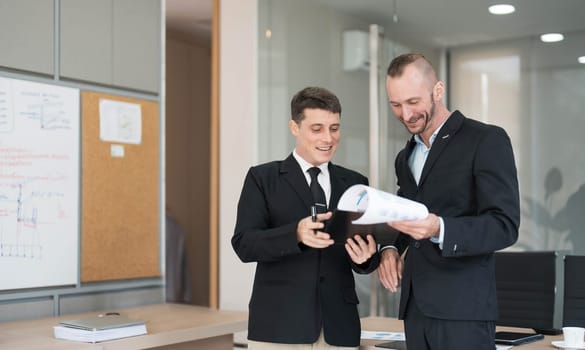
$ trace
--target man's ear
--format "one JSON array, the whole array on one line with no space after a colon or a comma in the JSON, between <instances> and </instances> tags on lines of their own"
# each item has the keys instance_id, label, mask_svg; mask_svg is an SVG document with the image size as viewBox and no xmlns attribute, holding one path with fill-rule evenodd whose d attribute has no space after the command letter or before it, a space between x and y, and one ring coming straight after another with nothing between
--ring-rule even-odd
<instances>
[{"instance_id":1,"label":"man's ear","mask_svg":"<svg viewBox=\"0 0 585 350\"><path fill-rule=\"evenodd\" d=\"M289 126L291 133L295 136L297 136L299 132L299 126L293 119L289 120Z\"/></svg>"},{"instance_id":2,"label":"man's ear","mask_svg":"<svg viewBox=\"0 0 585 350\"><path fill-rule=\"evenodd\" d=\"M444 94L444 84L442 81L438 81L435 85L433 89L433 96L435 101L440 100L443 98Z\"/></svg>"}]
</instances>

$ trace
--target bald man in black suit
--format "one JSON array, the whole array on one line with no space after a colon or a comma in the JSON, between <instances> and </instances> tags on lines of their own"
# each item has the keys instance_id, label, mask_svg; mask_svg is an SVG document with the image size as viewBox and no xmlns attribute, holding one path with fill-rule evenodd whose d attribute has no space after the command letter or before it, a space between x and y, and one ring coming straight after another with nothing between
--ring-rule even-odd
<instances>
[{"instance_id":1,"label":"bald man in black suit","mask_svg":"<svg viewBox=\"0 0 585 350\"><path fill-rule=\"evenodd\" d=\"M394 59L389 66L386 83L388 96L393 112L413 136L396 158L395 165L399 195L426 204L430 213L426 219L388 223L394 228L402 232L395 247L382 247L381 260L378 272L383 286L395 292L401 277L402 284L399 318L404 319L408 350L483 350L494 350L495 321L498 317L495 277L494 252L517 242L520 216L517 174L510 139L502 128L469 119L458 111L450 113L442 102L445 90L443 82L439 81L430 63L421 54L405 54Z\"/></svg>"}]
</instances>

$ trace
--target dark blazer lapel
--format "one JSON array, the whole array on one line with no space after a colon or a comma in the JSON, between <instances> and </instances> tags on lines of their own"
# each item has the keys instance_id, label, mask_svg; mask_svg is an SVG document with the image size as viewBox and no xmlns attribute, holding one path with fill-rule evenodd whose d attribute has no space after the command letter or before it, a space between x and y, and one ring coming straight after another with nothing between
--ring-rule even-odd
<instances>
[{"instance_id":1,"label":"dark blazer lapel","mask_svg":"<svg viewBox=\"0 0 585 350\"><path fill-rule=\"evenodd\" d=\"M400 172L399 168L405 170L399 174L398 178L401 179L398 184L401 189L406 187L411 188L414 186L416 189L416 183L413 175L411 171L409 166L408 161L414 149L416 142L413 136L406 142L404 149L398 154L396 161L396 169Z\"/></svg>"},{"instance_id":2,"label":"dark blazer lapel","mask_svg":"<svg viewBox=\"0 0 585 350\"><path fill-rule=\"evenodd\" d=\"M330 177L331 189L331 195L328 210L332 210L337 208L338 201L345 190L348 187L346 179L342 175L337 172L337 168L330 162L328 168Z\"/></svg>"},{"instance_id":3,"label":"dark blazer lapel","mask_svg":"<svg viewBox=\"0 0 585 350\"><path fill-rule=\"evenodd\" d=\"M290 184L291 188L301 199L307 206L308 209L313 205L313 201L309 186L300 166L291 153L281 164L280 172L284 179Z\"/></svg>"},{"instance_id":4,"label":"dark blazer lapel","mask_svg":"<svg viewBox=\"0 0 585 350\"><path fill-rule=\"evenodd\" d=\"M427 159L424 165L419 182L419 188L423 183L430 172L434 164L440 156L450 140L460 128L465 117L458 111L454 111L444 124L432 145Z\"/></svg>"}]
</instances>

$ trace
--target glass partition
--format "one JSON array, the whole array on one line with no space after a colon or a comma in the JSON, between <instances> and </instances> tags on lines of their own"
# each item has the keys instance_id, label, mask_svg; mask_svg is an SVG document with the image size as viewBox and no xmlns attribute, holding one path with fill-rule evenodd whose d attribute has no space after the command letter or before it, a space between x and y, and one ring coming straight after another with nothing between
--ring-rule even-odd
<instances>
[{"instance_id":1,"label":"glass partition","mask_svg":"<svg viewBox=\"0 0 585 350\"><path fill-rule=\"evenodd\" d=\"M585 121L583 114L585 107L585 66L577 61L577 57L585 53L585 31L567 34L564 43L544 43L536 38L525 38L488 44L460 47L451 50L451 102L471 117L503 126L510 136L514 147L519 178L522 214L519 241L513 248L517 250L550 250L567 251L577 254L585 254L585 217L582 212L585 205L585 154L582 150Z\"/></svg>"},{"instance_id":2,"label":"glass partition","mask_svg":"<svg viewBox=\"0 0 585 350\"><path fill-rule=\"evenodd\" d=\"M276 0L260 0L259 5L259 99L258 103L259 161L264 162L277 159L284 159L294 149L294 140L288 128L290 116L290 100L293 94L304 87L314 85L328 88L338 96L342 105L342 138L333 162L372 177L369 153L370 142L369 103L369 39L370 23L340 12L324 4L309 0L282 1ZM385 71L389 57L392 53L404 48L380 37L380 52L379 87L377 92L379 99L379 154L377 168L381 169L375 178L380 179L376 185L389 191L395 191L393 163L394 154L404 145L408 136L401 125L390 116L385 93ZM360 314L364 316L372 314L371 295L377 296L373 291L379 284L376 273L369 275L356 275Z\"/></svg>"}]
</instances>

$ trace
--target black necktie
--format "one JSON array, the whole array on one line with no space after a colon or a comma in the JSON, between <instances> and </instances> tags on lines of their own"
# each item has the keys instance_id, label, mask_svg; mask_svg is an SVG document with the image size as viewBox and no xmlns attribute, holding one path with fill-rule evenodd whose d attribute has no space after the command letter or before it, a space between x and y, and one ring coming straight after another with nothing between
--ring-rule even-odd
<instances>
[{"instance_id":1,"label":"black necktie","mask_svg":"<svg viewBox=\"0 0 585 350\"><path fill-rule=\"evenodd\" d=\"M317 179L318 174L322 171L317 167L313 167L308 169L311 179L310 187L314 202L317 208L317 213L325 213L327 210L327 204L325 194L323 189L320 185Z\"/></svg>"}]
</instances>

